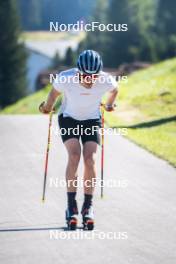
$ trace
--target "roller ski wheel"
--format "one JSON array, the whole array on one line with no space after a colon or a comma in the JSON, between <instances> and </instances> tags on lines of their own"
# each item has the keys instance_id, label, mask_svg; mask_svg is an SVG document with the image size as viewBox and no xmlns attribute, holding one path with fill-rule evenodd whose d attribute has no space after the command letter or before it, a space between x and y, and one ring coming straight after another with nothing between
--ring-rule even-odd
<instances>
[{"instance_id":1,"label":"roller ski wheel","mask_svg":"<svg viewBox=\"0 0 176 264\"><path fill-rule=\"evenodd\" d=\"M77 228L78 219L77 218L78 213L77 208L74 208L74 209L70 211L67 209L66 212L66 223L69 231L70 230L76 230Z\"/></svg>"},{"instance_id":2,"label":"roller ski wheel","mask_svg":"<svg viewBox=\"0 0 176 264\"><path fill-rule=\"evenodd\" d=\"M94 220L92 219L84 219L83 224L83 230L85 230L92 231L94 228Z\"/></svg>"},{"instance_id":3,"label":"roller ski wheel","mask_svg":"<svg viewBox=\"0 0 176 264\"><path fill-rule=\"evenodd\" d=\"M73 217L71 217L71 218L67 220L67 226L68 230L72 230L72 231L77 229L77 219Z\"/></svg>"},{"instance_id":4,"label":"roller ski wheel","mask_svg":"<svg viewBox=\"0 0 176 264\"><path fill-rule=\"evenodd\" d=\"M93 230L94 228L94 216L93 207L91 206L88 208L83 208L82 212L83 224L83 229L86 230Z\"/></svg>"}]
</instances>

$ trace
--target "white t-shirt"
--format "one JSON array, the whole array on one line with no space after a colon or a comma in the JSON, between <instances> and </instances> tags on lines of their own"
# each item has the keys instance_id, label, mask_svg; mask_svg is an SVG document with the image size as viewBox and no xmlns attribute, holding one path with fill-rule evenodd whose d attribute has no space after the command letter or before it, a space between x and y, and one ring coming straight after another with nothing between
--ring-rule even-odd
<instances>
[{"instance_id":1,"label":"white t-shirt","mask_svg":"<svg viewBox=\"0 0 176 264\"><path fill-rule=\"evenodd\" d=\"M63 116L69 116L77 120L96 119L100 117L100 106L102 97L106 92L111 91L117 88L117 83L114 77L102 71L100 72L99 76L91 88L87 89L79 83L77 67L69 70L61 72L53 82L53 87L58 91L63 93L63 99L61 108L59 113L63 113Z\"/></svg>"}]
</instances>

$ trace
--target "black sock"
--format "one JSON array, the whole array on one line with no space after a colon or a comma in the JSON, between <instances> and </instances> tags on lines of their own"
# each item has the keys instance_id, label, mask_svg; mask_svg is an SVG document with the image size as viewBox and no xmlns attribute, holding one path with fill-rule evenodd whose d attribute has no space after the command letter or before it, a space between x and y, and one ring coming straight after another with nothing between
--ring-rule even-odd
<instances>
[{"instance_id":1,"label":"black sock","mask_svg":"<svg viewBox=\"0 0 176 264\"><path fill-rule=\"evenodd\" d=\"M72 208L76 206L76 202L75 198L76 196L76 192L67 192L68 206L69 209L74 209Z\"/></svg>"},{"instance_id":2,"label":"black sock","mask_svg":"<svg viewBox=\"0 0 176 264\"><path fill-rule=\"evenodd\" d=\"M90 207L92 204L93 195L89 194L85 194L84 197L84 201L83 208L90 208Z\"/></svg>"}]
</instances>

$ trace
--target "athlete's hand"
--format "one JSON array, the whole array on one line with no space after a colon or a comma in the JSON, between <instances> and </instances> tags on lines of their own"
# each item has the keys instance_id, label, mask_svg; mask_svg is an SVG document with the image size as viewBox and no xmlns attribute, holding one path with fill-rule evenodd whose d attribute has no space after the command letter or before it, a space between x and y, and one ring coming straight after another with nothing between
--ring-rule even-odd
<instances>
[{"instance_id":1,"label":"athlete's hand","mask_svg":"<svg viewBox=\"0 0 176 264\"><path fill-rule=\"evenodd\" d=\"M115 111L116 105L115 104L111 105L105 104L103 105L105 110L105 111L110 112Z\"/></svg>"},{"instance_id":2,"label":"athlete's hand","mask_svg":"<svg viewBox=\"0 0 176 264\"><path fill-rule=\"evenodd\" d=\"M39 111L44 114L49 114L51 111L55 111L55 108L51 109L53 108L50 109L48 108L45 102L42 102L39 107Z\"/></svg>"}]
</instances>

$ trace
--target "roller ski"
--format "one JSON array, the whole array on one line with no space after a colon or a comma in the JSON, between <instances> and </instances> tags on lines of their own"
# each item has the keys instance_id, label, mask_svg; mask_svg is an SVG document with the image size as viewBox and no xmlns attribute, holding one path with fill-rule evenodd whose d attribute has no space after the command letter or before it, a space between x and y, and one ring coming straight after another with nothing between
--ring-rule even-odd
<instances>
[{"instance_id":1,"label":"roller ski","mask_svg":"<svg viewBox=\"0 0 176 264\"><path fill-rule=\"evenodd\" d=\"M78 217L77 219L78 214L78 210L76 205L74 208L68 208L66 211L66 223L69 231L70 230L75 230L77 229Z\"/></svg>"},{"instance_id":2,"label":"roller ski","mask_svg":"<svg viewBox=\"0 0 176 264\"><path fill-rule=\"evenodd\" d=\"M93 230L94 228L94 216L93 207L91 206L88 208L83 208L82 210L83 230Z\"/></svg>"}]
</instances>

